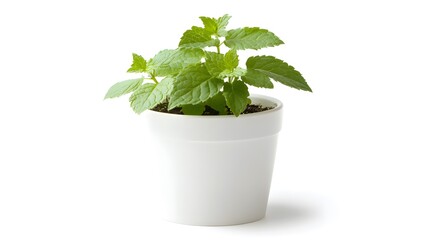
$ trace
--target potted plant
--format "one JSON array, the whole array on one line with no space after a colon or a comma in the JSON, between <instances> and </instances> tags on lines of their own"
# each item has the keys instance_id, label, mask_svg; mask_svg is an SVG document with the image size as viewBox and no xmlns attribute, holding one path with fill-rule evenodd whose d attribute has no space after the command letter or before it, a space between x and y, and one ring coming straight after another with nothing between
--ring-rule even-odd
<instances>
[{"instance_id":1,"label":"potted plant","mask_svg":"<svg viewBox=\"0 0 429 240\"><path fill-rule=\"evenodd\" d=\"M219 18L201 17L203 27L194 26L185 32L181 38L177 49L162 50L148 61L140 55L133 54L133 63L127 72L142 73L142 77L117 83L108 90L105 98L112 98L131 93L129 100L132 108L138 114L143 112L150 125L151 132L159 141L159 157L163 165L161 174L164 206L164 215L166 219L175 222L194 225L231 225L256 221L264 217L268 198L276 149L277 137L282 125L282 104L279 100L269 97L249 94L248 87L273 88L272 80L293 88L311 92L311 89L299 72L283 61L272 56L252 56L247 59L244 67L240 66L238 52L247 49L258 49L277 46L284 43L273 32L256 27L247 27L228 30L226 28L231 16L225 15Z\"/></svg>"}]
</instances>

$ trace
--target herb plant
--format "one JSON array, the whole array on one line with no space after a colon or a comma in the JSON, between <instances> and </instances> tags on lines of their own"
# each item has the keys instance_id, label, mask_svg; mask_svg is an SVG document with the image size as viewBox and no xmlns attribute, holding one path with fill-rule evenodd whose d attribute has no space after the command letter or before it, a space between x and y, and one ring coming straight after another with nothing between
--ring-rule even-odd
<instances>
[{"instance_id":1,"label":"herb plant","mask_svg":"<svg viewBox=\"0 0 429 240\"><path fill-rule=\"evenodd\" d=\"M287 63L272 56L253 56L247 59L245 69L239 66L238 51L248 49L257 49L285 44L275 34L267 30L256 27L246 27L229 30L225 29L231 17L227 14L219 18L200 17L204 27L194 26L185 32L181 38L177 49L171 49L163 50L147 61L140 55L133 53L133 63L127 72L134 73L141 73L143 77L124 81L115 84L108 91L105 98L114 98L125 94L132 93L129 99L132 109L139 114L162 103L168 103L168 109L180 108L184 114L201 115L207 106L217 111L221 115L227 114L228 110L236 116L240 115L251 101L249 97L248 85L263 88L274 88L271 79L293 88L306 91L312 91L300 73ZM221 47L229 49L225 53L221 53Z\"/></svg>"}]
</instances>

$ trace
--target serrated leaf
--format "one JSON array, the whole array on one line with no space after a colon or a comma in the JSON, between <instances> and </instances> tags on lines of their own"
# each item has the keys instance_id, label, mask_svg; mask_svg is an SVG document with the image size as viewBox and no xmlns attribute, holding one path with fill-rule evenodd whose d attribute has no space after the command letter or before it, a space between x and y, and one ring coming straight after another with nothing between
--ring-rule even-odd
<instances>
[{"instance_id":1,"label":"serrated leaf","mask_svg":"<svg viewBox=\"0 0 429 240\"><path fill-rule=\"evenodd\" d=\"M217 18L204 17L200 17L204 25L204 29L211 35L215 35L223 37L227 35L226 27L230 18L232 18L228 15L225 15L221 17L216 19Z\"/></svg>"},{"instance_id":2,"label":"serrated leaf","mask_svg":"<svg viewBox=\"0 0 429 240\"><path fill-rule=\"evenodd\" d=\"M226 14L225 15L217 19L218 31L218 35L224 37L227 35L226 26L228 25L229 19L232 17Z\"/></svg>"},{"instance_id":3,"label":"serrated leaf","mask_svg":"<svg viewBox=\"0 0 429 240\"><path fill-rule=\"evenodd\" d=\"M239 61L238 54L237 56L237 51L233 49L231 49L226 53L224 58L226 69L232 70L238 67Z\"/></svg>"},{"instance_id":4,"label":"serrated leaf","mask_svg":"<svg viewBox=\"0 0 429 240\"><path fill-rule=\"evenodd\" d=\"M224 85L224 87L223 94L226 100L227 105L231 110L235 116L239 116L246 108L247 107L249 94L248 89L245 83L241 81L235 81L231 83L227 82Z\"/></svg>"},{"instance_id":5,"label":"serrated leaf","mask_svg":"<svg viewBox=\"0 0 429 240\"><path fill-rule=\"evenodd\" d=\"M205 106L202 104L197 104L195 105L186 105L182 106L182 112L186 115L202 115L205 110Z\"/></svg>"},{"instance_id":6,"label":"serrated leaf","mask_svg":"<svg viewBox=\"0 0 429 240\"><path fill-rule=\"evenodd\" d=\"M228 33L226 29L219 29L218 31L218 35L221 37L225 37Z\"/></svg>"},{"instance_id":7,"label":"serrated leaf","mask_svg":"<svg viewBox=\"0 0 429 240\"><path fill-rule=\"evenodd\" d=\"M226 46L230 48L240 50L249 49L253 49L257 50L262 48L275 46L285 43L278 38L275 34L267 30L256 27L244 27L246 28L241 28L229 30L224 42Z\"/></svg>"},{"instance_id":8,"label":"serrated leaf","mask_svg":"<svg viewBox=\"0 0 429 240\"><path fill-rule=\"evenodd\" d=\"M219 45L219 41L218 39L214 39L211 37L211 33L206 30L206 29L199 27L194 26L189 30L185 31L179 43L179 47L189 47L202 48L210 46L214 46Z\"/></svg>"},{"instance_id":9,"label":"serrated leaf","mask_svg":"<svg viewBox=\"0 0 429 240\"><path fill-rule=\"evenodd\" d=\"M183 69L190 65L193 65L199 63L204 55L204 51L200 49L196 48L179 48L181 49L169 50L165 50L161 51L157 54L149 61L147 69L149 73L150 72L154 71L156 76L162 76L175 75L179 73Z\"/></svg>"},{"instance_id":10,"label":"serrated leaf","mask_svg":"<svg viewBox=\"0 0 429 240\"><path fill-rule=\"evenodd\" d=\"M238 67L233 70L228 70L228 69L219 74L219 75L221 78L230 77L240 77L245 75L247 71L248 70Z\"/></svg>"},{"instance_id":11,"label":"serrated leaf","mask_svg":"<svg viewBox=\"0 0 429 240\"><path fill-rule=\"evenodd\" d=\"M218 22L218 26L219 30L221 28L226 28L231 17L230 15L226 14L225 15L219 18L218 17L217 24Z\"/></svg>"},{"instance_id":12,"label":"serrated leaf","mask_svg":"<svg viewBox=\"0 0 429 240\"><path fill-rule=\"evenodd\" d=\"M313 92L310 87L300 73L291 66L281 60L276 58L272 56L255 56L249 58L246 63L248 70L251 69L264 74L272 79L290 87L295 88L301 90Z\"/></svg>"},{"instance_id":13,"label":"serrated leaf","mask_svg":"<svg viewBox=\"0 0 429 240\"><path fill-rule=\"evenodd\" d=\"M156 86L156 84L152 83L146 83L138 88L130 97L129 101L132 108L135 112L139 114L145 110L149 109L150 105L156 106L154 98L155 94L152 94Z\"/></svg>"},{"instance_id":14,"label":"serrated leaf","mask_svg":"<svg viewBox=\"0 0 429 240\"><path fill-rule=\"evenodd\" d=\"M204 103L213 109L219 112L219 115L225 115L227 114L226 107L226 103L225 98L222 93L218 93L218 94L211 98Z\"/></svg>"},{"instance_id":15,"label":"serrated leaf","mask_svg":"<svg viewBox=\"0 0 429 240\"><path fill-rule=\"evenodd\" d=\"M134 79L122 81L115 84L109 89L105 96L105 99L109 98L113 98L118 97L131 92L135 90L142 84L143 80L143 78L138 78L140 79Z\"/></svg>"},{"instance_id":16,"label":"serrated leaf","mask_svg":"<svg viewBox=\"0 0 429 240\"><path fill-rule=\"evenodd\" d=\"M157 86L157 90L158 90L164 95L162 101L166 99L171 93L173 89L174 79L175 81L175 79L171 77L167 77L165 78L159 82Z\"/></svg>"},{"instance_id":17,"label":"serrated leaf","mask_svg":"<svg viewBox=\"0 0 429 240\"><path fill-rule=\"evenodd\" d=\"M157 84L152 83L148 83L141 86L131 95L129 100L132 108L135 112L139 114L148 109L151 109L160 103L163 102L170 93L172 89L173 82L174 78L166 78Z\"/></svg>"},{"instance_id":18,"label":"serrated leaf","mask_svg":"<svg viewBox=\"0 0 429 240\"><path fill-rule=\"evenodd\" d=\"M218 93L222 87L223 83L223 80L212 77L205 66L206 65L198 64L200 65L191 66L183 70L176 78L173 89L170 99L169 109L172 109L178 106L184 106L182 105L192 104L194 105L199 103L204 102Z\"/></svg>"},{"instance_id":19,"label":"serrated leaf","mask_svg":"<svg viewBox=\"0 0 429 240\"><path fill-rule=\"evenodd\" d=\"M144 72L146 71L146 67L147 63L145 59L141 56L137 54L134 53L132 54L133 58L133 62L131 66L127 71L128 72L132 72L139 73Z\"/></svg>"},{"instance_id":20,"label":"serrated leaf","mask_svg":"<svg viewBox=\"0 0 429 240\"><path fill-rule=\"evenodd\" d=\"M256 70L251 69L247 69L247 70L246 74L242 77L242 80L246 83L253 86L263 88L273 88L274 86L269 77L266 75Z\"/></svg>"},{"instance_id":21,"label":"serrated leaf","mask_svg":"<svg viewBox=\"0 0 429 240\"><path fill-rule=\"evenodd\" d=\"M223 72L226 68L226 67L224 59L224 55L222 54L217 53L213 52L206 52L206 59L205 64L208 71L212 76L216 77L220 76L218 75Z\"/></svg>"},{"instance_id":22,"label":"serrated leaf","mask_svg":"<svg viewBox=\"0 0 429 240\"><path fill-rule=\"evenodd\" d=\"M204 25L205 30L211 34L217 34L218 24L215 18L203 17L203 16L199 18L202 20L202 21Z\"/></svg>"}]
</instances>

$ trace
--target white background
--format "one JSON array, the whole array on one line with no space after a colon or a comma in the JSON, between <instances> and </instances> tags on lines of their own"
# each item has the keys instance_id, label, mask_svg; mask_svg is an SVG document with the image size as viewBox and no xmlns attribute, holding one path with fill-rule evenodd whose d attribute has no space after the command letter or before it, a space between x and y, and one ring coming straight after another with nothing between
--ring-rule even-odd
<instances>
[{"instance_id":1,"label":"white background","mask_svg":"<svg viewBox=\"0 0 429 240\"><path fill-rule=\"evenodd\" d=\"M273 0L253 1L218 0L214 1L46 1L0 1L0 239L170 239L174 238L203 239L429 239L429 180L428 73L429 55L428 8L423 1L366 1L277 1ZM191 227L165 222L159 218L156 209L156 156L144 145L147 141L142 116L135 115L128 106L127 98L103 101L104 93L114 83L134 76L125 73L131 62L131 53L136 52L148 58L161 49L176 47L182 32L194 24L200 24L197 16L206 15L216 17L227 13L231 15L230 27L259 26L271 30L287 43L282 46L248 54L271 54L284 59L303 73L314 93L293 90L279 85L273 90L253 91L274 96L285 102L284 128L280 139L267 217L259 222L233 227Z\"/></svg>"}]
</instances>

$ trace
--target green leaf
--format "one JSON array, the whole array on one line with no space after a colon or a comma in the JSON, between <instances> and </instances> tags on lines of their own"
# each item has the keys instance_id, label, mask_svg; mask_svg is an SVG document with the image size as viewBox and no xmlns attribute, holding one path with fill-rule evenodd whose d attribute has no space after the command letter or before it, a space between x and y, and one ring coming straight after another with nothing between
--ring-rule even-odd
<instances>
[{"instance_id":1,"label":"green leaf","mask_svg":"<svg viewBox=\"0 0 429 240\"><path fill-rule=\"evenodd\" d=\"M156 106L156 104L154 98L155 95L153 93L156 86L156 84L152 83L146 83L138 88L130 97L129 101L132 108L135 112L139 114L145 110L149 109L150 105Z\"/></svg>"},{"instance_id":2,"label":"green leaf","mask_svg":"<svg viewBox=\"0 0 429 240\"><path fill-rule=\"evenodd\" d=\"M237 51L233 49L231 49L226 53L224 58L226 69L231 70L236 69L234 68L238 67L239 61L238 54L237 56Z\"/></svg>"},{"instance_id":3,"label":"green leaf","mask_svg":"<svg viewBox=\"0 0 429 240\"><path fill-rule=\"evenodd\" d=\"M224 87L223 94L226 100L227 105L231 110L234 114L235 116L239 116L246 108L247 107L249 94L248 89L245 83L241 81L235 81L231 83L227 82L224 85Z\"/></svg>"},{"instance_id":4,"label":"green leaf","mask_svg":"<svg viewBox=\"0 0 429 240\"><path fill-rule=\"evenodd\" d=\"M109 89L105 96L105 99L109 98L113 98L118 97L125 94L129 93L135 90L142 84L143 80L143 78L138 78L140 79L134 79L122 81L115 84Z\"/></svg>"},{"instance_id":5,"label":"green leaf","mask_svg":"<svg viewBox=\"0 0 429 240\"><path fill-rule=\"evenodd\" d=\"M173 82L174 78L166 78L157 84L148 83L141 86L131 95L129 100L132 108L135 112L139 114L148 109L151 109L160 103L163 102L170 93L172 89Z\"/></svg>"},{"instance_id":6,"label":"green leaf","mask_svg":"<svg viewBox=\"0 0 429 240\"><path fill-rule=\"evenodd\" d=\"M175 79L171 77L167 77L165 78L159 82L155 90L159 91L163 96L162 101L166 99L171 93L173 89L174 79L175 81Z\"/></svg>"},{"instance_id":7,"label":"green leaf","mask_svg":"<svg viewBox=\"0 0 429 240\"><path fill-rule=\"evenodd\" d=\"M216 77L220 76L218 75L223 72L226 68L225 62L224 59L224 55L222 54L217 53L213 52L206 52L206 60L205 64L208 71L212 76Z\"/></svg>"},{"instance_id":8,"label":"green leaf","mask_svg":"<svg viewBox=\"0 0 429 240\"><path fill-rule=\"evenodd\" d=\"M207 105L213 109L219 112L219 115L225 115L227 114L226 107L226 103L225 98L221 92L219 93L213 97L207 100L205 103Z\"/></svg>"},{"instance_id":9,"label":"green leaf","mask_svg":"<svg viewBox=\"0 0 429 240\"><path fill-rule=\"evenodd\" d=\"M217 19L218 30L217 32L219 36L224 37L227 35L226 26L228 25L229 19L232 17L226 14L225 15Z\"/></svg>"},{"instance_id":10,"label":"green leaf","mask_svg":"<svg viewBox=\"0 0 429 240\"><path fill-rule=\"evenodd\" d=\"M219 45L219 41L218 39L214 39L211 37L211 33L205 29L200 27L193 26L190 30L185 31L185 32L181 38L181 40L179 44L179 47L190 47L203 48L209 46L214 46Z\"/></svg>"},{"instance_id":11,"label":"green leaf","mask_svg":"<svg viewBox=\"0 0 429 240\"><path fill-rule=\"evenodd\" d=\"M182 106L182 112L186 115L202 115L205 110L205 106L202 104L197 104L195 105L186 105Z\"/></svg>"},{"instance_id":12,"label":"green leaf","mask_svg":"<svg viewBox=\"0 0 429 240\"><path fill-rule=\"evenodd\" d=\"M250 27L244 27L246 28L241 28L229 30L227 35L225 39L225 45L231 48L239 50L249 49L253 49L257 50L266 47L271 47L279 45L285 43L276 36L276 35L269 31L265 29L261 29L257 27L248 28Z\"/></svg>"},{"instance_id":13,"label":"green leaf","mask_svg":"<svg viewBox=\"0 0 429 240\"><path fill-rule=\"evenodd\" d=\"M200 17L204 25L204 29L209 33L212 35L217 33L218 25L217 20L213 18L205 17Z\"/></svg>"},{"instance_id":14,"label":"green leaf","mask_svg":"<svg viewBox=\"0 0 429 240\"><path fill-rule=\"evenodd\" d=\"M226 27L230 18L232 18L228 15L225 15L217 19L213 18L205 17L200 17L204 25L204 29L211 35L217 35L223 37L227 35Z\"/></svg>"},{"instance_id":15,"label":"green leaf","mask_svg":"<svg viewBox=\"0 0 429 240\"><path fill-rule=\"evenodd\" d=\"M145 59L141 56L137 54L133 53L133 62L131 66L127 71L128 72L133 72L138 73L145 72L146 70L146 65L147 63Z\"/></svg>"},{"instance_id":16,"label":"green leaf","mask_svg":"<svg viewBox=\"0 0 429 240\"><path fill-rule=\"evenodd\" d=\"M255 56L249 58L246 63L248 70L251 69L263 74L287 86L301 90L313 92L310 87L300 73L291 66L281 60L276 58L272 56Z\"/></svg>"},{"instance_id":17,"label":"green leaf","mask_svg":"<svg viewBox=\"0 0 429 240\"><path fill-rule=\"evenodd\" d=\"M218 27L219 29L226 28L231 17L232 16L230 16L227 14L225 14L225 15L219 18L218 17L217 24L218 22Z\"/></svg>"},{"instance_id":18,"label":"green leaf","mask_svg":"<svg viewBox=\"0 0 429 240\"><path fill-rule=\"evenodd\" d=\"M260 72L256 70L251 69L247 69L246 75L243 76L242 79L244 82L248 84L256 87L265 88L274 88L274 86L269 77L263 73Z\"/></svg>"},{"instance_id":19,"label":"green leaf","mask_svg":"<svg viewBox=\"0 0 429 240\"><path fill-rule=\"evenodd\" d=\"M248 70L238 67L233 70L228 70L228 69L219 74L219 75L221 78L230 77L240 77L245 75L247 71Z\"/></svg>"},{"instance_id":20,"label":"green leaf","mask_svg":"<svg viewBox=\"0 0 429 240\"><path fill-rule=\"evenodd\" d=\"M174 84L172 94L170 100L169 109L172 109L178 106L184 106L182 105L192 104L194 105L199 103L204 102L218 93L222 87L223 83L223 80L212 77L205 66L205 65L200 64L198 65L191 66L185 69L178 75Z\"/></svg>"},{"instance_id":21,"label":"green leaf","mask_svg":"<svg viewBox=\"0 0 429 240\"><path fill-rule=\"evenodd\" d=\"M149 62L147 67L149 72L154 72L156 76L162 76L175 75L179 73L183 69L190 65L193 65L199 63L204 55L204 51L200 49L196 48L182 48L174 50L165 50L161 51L152 58Z\"/></svg>"}]
</instances>

